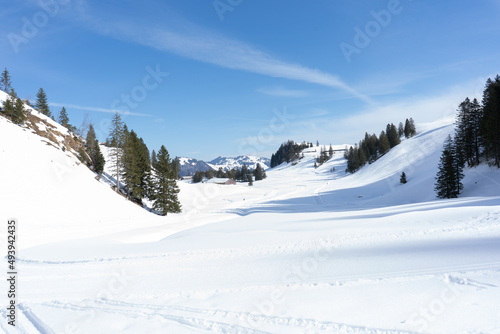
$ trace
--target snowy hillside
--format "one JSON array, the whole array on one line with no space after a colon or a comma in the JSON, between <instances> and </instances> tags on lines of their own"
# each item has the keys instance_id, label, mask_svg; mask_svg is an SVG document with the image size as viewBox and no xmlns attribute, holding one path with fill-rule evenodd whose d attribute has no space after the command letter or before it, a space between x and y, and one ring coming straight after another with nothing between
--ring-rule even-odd
<instances>
[{"instance_id":1,"label":"snowy hillside","mask_svg":"<svg viewBox=\"0 0 500 334\"><path fill-rule=\"evenodd\" d=\"M342 153L336 153L330 161L315 169L314 164L321 147L304 150L304 158L294 164L284 164L267 172L268 177L250 187L243 183L232 186L180 183L183 213L164 217L156 216L117 195L72 155L44 142L43 138L0 117L0 216L19 218L19 254L20 292L17 330L6 325L6 309L0 310L0 329L8 333L222 333L499 333L500 326L500 172L487 166L466 170L464 195L455 200L437 200L432 189L444 138L453 130L452 119L417 125L418 135L401 143L382 158L352 175L345 173L346 164ZM408 175L408 183L402 186L398 180L402 170ZM7 280L1 280L0 289L7 291ZM0 238L6 239L4 228Z\"/></svg>"},{"instance_id":2,"label":"snowy hillside","mask_svg":"<svg viewBox=\"0 0 500 334\"><path fill-rule=\"evenodd\" d=\"M216 171L221 168L225 171L235 168L241 169L244 163L248 168L252 170L256 168L257 164L260 164L262 168L266 169L270 169L270 159L266 158L251 156L226 157L219 157L207 163Z\"/></svg>"}]
</instances>

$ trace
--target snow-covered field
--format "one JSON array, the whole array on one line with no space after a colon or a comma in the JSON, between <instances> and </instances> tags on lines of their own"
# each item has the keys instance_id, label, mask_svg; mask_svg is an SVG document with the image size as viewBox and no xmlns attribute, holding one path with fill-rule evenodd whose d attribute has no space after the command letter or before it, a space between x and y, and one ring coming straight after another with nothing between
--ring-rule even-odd
<instances>
[{"instance_id":1,"label":"snow-covered field","mask_svg":"<svg viewBox=\"0 0 500 334\"><path fill-rule=\"evenodd\" d=\"M76 158L42 142L38 136L20 128L0 117L0 218L16 217L19 221L19 296L18 325L15 329L6 324L6 308L2 306L0 328L7 333L359 333L500 333L500 172L485 166L466 171L464 194L457 200L437 200L432 189L444 138L452 131L452 119L418 125L419 135L403 142L378 161L353 175L345 175L345 161L341 153L316 170L313 166L320 147L306 149L304 158L295 166L281 166L267 172L268 178L249 187L245 183L234 186L180 183L183 213L164 217L156 216L116 195L106 183L95 180L93 173L79 163ZM398 179L404 170L409 182L402 186ZM6 226L1 231L3 254L5 250ZM0 290L4 296L8 283L1 279Z\"/></svg>"}]
</instances>

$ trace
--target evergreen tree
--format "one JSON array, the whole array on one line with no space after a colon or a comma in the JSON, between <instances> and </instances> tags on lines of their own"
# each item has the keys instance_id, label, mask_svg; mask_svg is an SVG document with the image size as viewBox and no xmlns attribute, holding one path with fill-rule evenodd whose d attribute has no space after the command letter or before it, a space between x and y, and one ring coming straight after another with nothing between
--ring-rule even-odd
<instances>
[{"instance_id":1,"label":"evergreen tree","mask_svg":"<svg viewBox=\"0 0 500 334\"><path fill-rule=\"evenodd\" d=\"M100 149L99 143L96 137L95 131L91 123L89 129L87 133L85 146L88 154L91 160L93 171L98 174L102 174L104 169L105 164L105 160L103 155Z\"/></svg>"},{"instance_id":2,"label":"evergreen tree","mask_svg":"<svg viewBox=\"0 0 500 334\"><path fill-rule=\"evenodd\" d=\"M0 79L0 89L7 93L12 89L11 82L11 77L6 67L2 73L1 72Z\"/></svg>"},{"instance_id":3,"label":"evergreen tree","mask_svg":"<svg viewBox=\"0 0 500 334\"><path fill-rule=\"evenodd\" d=\"M26 119L25 110L24 106L21 99L18 97L15 102L12 115L11 118L12 118L12 122L19 125L23 124Z\"/></svg>"},{"instance_id":4,"label":"evergreen tree","mask_svg":"<svg viewBox=\"0 0 500 334\"><path fill-rule=\"evenodd\" d=\"M76 131L76 128L69 123L69 118L66 110L63 106L60 112L58 120L59 124L60 124L68 129L69 131L74 132Z\"/></svg>"},{"instance_id":5,"label":"evergreen tree","mask_svg":"<svg viewBox=\"0 0 500 334\"><path fill-rule=\"evenodd\" d=\"M258 181L263 179L263 174L262 169L260 165L261 164L257 164L257 165L254 171L255 181Z\"/></svg>"},{"instance_id":6,"label":"evergreen tree","mask_svg":"<svg viewBox=\"0 0 500 334\"><path fill-rule=\"evenodd\" d=\"M40 88L37 94L37 100L35 105L35 109L36 109L43 114L49 117L51 117L52 116L48 105L46 93L44 92L43 88Z\"/></svg>"},{"instance_id":7,"label":"evergreen tree","mask_svg":"<svg viewBox=\"0 0 500 334\"><path fill-rule=\"evenodd\" d=\"M151 154L151 164L152 168L155 168L157 161L156 153L154 149Z\"/></svg>"},{"instance_id":8,"label":"evergreen tree","mask_svg":"<svg viewBox=\"0 0 500 334\"><path fill-rule=\"evenodd\" d=\"M400 183L402 184L406 184L407 182L406 174L403 171L400 177Z\"/></svg>"},{"instance_id":9,"label":"evergreen tree","mask_svg":"<svg viewBox=\"0 0 500 334\"><path fill-rule=\"evenodd\" d=\"M177 185L172 171L172 167L168 151L163 145L158 152L157 157L158 161L155 168L154 193L154 201L153 208L161 213L161 215L167 215L167 213L176 213L181 212L181 206L178 200L179 189ZM194 177L192 182L195 182Z\"/></svg>"},{"instance_id":10,"label":"evergreen tree","mask_svg":"<svg viewBox=\"0 0 500 334\"><path fill-rule=\"evenodd\" d=\"M7 97L5 101L3 101L2 108L2 112L7 116L11 118L12 118L13 115L15 111L15 103L16 99L12 93L13 93L13 90L11 90L11 94Z\"/></svg>"},{"instance_id":11,"label":"evergreen tree","mask_svg":"<svg viewBox=\"0 0 500 334\"><path fill-rule=\"evenodd\" d=\"M435 189L439 198L456 198L460 193L463 188L463 185L461 181L463 177L462 169L456 155L455 143L453 141L450 136L448 136L440 159L439 168L436 178Z\"/></svg>"},{"instance_id":12,"label":"evergreen tree","mask_svg":"<svg viewBox=\"0 0 500 334\"><path fill-rule=\"evenodd\" d=\"M149 152L144 150L143 143L138 137L136 133L132 130L125 139L123 153L123 163L124 169L123 180L127 187L128 193L132 200L142 205L142 200L147 194L149 184L150 170Z\"/></svg>"},{"instance_id":13,"label":"evergreen tree","mask_svg":"<svg viewBox=\"0 0 500 334\"><path fill-rule=\"evenodd\" d=\"M408 119L406 119L404 129L404 134L406 138L408 138L413 137L416 133L416 128L414 122L412 118Z\"/></svg>"},{"instance_id":14,"label":"evergreen tree","mask_svg":"<svg viewBox=\"0 0 500 334\"><path fill-rule=\"evenodd\" d=\"M250 172L247 176L248 181L248 185L251 186L253 186L253 177L251 173Z\"/></svg>"},{"instance_id":15,"label":"evergreen tree","mask_svg":"<svg viewBox=\"0 0 500 334\"><path fill-rule=\"evenodd\" d=\"M330 160L333 156L334 152L332 145L333 144L330 144L329 151L329 158Z\"/></svg>"},{"instance_id":16,"label":"evergreen tree","mask_svg":"<svg viewBox=\"0 0 500 334\"><path fill-rule=\"evenodd\" d=\"M124 124L119 114L116 112L112 119L111 123L109 139L110 147L110 160L111 168L112 172L116 179L117 186L116 191L119 192L120 190L120 176L122 172L122 164L124 137Z\"/></svg>"},{"instance_id":17,"label":"evergreen tree","mask_svg":"<svg viewBox=\"0 0 500 334\"><path fill-rule=\"evenodd\" d=\"M481 125L481 135L485 151L486 158L499 168L500 168L500 76L497 76L494 80L488 79L483 95L483 115Z\"/></svg>"},{"instance_id":18,"label":"evergreen tree","mask_svg":"<svg viewBox=\"0 0 500 334\"><path fill-rule=\"evenodd\" d=\"M382 131L379 137L378 143L379 141L378 150L379 148L379 153L381 156L388 152L390 149L390 145L389 140L385 132L383 131Z\"/></svg>"},{"instance_id":19,"label":"evergreen tree","mask_svg":"<svg viewBox=\"0 0 500 334\"><path fill-rule=\"evenodd\" d=\"M390 148L392 148L396 146L400 143L400 138L398 134L398 131L395 125L391 123L392 124L388 124L386 130L386 134L388 138L390 146Z\"/></svg>"},{"instance_id":20,"label":"evergreen tree","mask_svg":"<svg viewBox=\"0 0 500 334\"><path fill-rule=\"evenodd\" d=\"M399 137L405 136L404 135L404 126L402 122L400 122L398 126L398 133Z\"/></svg>"}]
</instances>

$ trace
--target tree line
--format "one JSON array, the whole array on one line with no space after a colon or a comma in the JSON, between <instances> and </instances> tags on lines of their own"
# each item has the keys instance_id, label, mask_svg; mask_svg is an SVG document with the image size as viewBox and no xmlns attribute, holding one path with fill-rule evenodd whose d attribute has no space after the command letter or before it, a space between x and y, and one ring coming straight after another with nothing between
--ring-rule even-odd
<instances>
[{"instance_id":1,"label":"tree line","mask_svg":"<svg viewBox=\"0 0 500 334\"><path fill-rule=\"evenodd\" d=\"M378 137L374 134L370 135L366 132L364 138L359 143L352 146L345 152L345 157L347 161L347 167L346 172L353 173L357 171L367 163L371 164L384 155L391 149L401 143L401 137L409 138L414 136L416 133L416 129L413 118L405 119L405 123L400 122L398 128L392 123L387 125L385 131L382 131Z\"/></svg>"},{"instance_id":2,"label":"tree line","mask_svg":"<svg viewBox=\"0 0 500 334\"><path fill-rule=\"evenodd\" d=\"M450 134L445 141L438 168L436 177L435 190L438 198L457 198L463 189L462 180L464 176L463 170L465 166L473 167L485 162L500 169L500 76L496 75L495 79L488 79L485 86L481 103L475 97L472 101L468 97L459 104L453 138Z\"/></svg>"},{"instance_id":3,"label":"tree line","mask_svg":"<svg viewBox=\"0 0 500 334\"><path fill-rule=\"evenodd\" d=\"M308 148L313 147L313 144L304 142L300 144L296 143L292 140L288 140L288 141L282 144L279 148L276 153L272 154L270 164L271 168L278 166L284 162L288 163L296 160L300 158L300 154L304 149Z\"/></svg>"},{"instance_id":4,"label":"tree line","mask_svg":"<svg viewBox=\"0 0 500 334\"><path fill-rule=\"evenodd\" d=\"M198 183L203 181L203 179L222 178L229 178L238 181L245 182L249 182L250 185L253 184L253 180L258 181L265 179L267 176L264 169L258 163L254 170L249 169L244 163L242 168L234 168L230 170L224 171L221 167L217 172L211 169L207 171L197 171L194 175L192 179L192 183Z\"/></svg>"}]
</instances>

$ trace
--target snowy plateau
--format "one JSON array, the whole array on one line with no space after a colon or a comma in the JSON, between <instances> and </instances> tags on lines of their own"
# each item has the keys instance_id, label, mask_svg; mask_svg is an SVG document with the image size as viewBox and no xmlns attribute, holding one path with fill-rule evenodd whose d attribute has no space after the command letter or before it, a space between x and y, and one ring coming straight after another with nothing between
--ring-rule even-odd
<instances>
[{"instance_id":1,"label":"snowy plateau","mask_svg":"<svg viewBox=\"0 0 500 334\"><path fill-rule=\"evenodd\" d=\"M314 163L321 147L308 148L299 162L267 170L268 178L249 187L246 183L228 186L179 182L182 213L157 216L118 196L104 180L100 180L68 150L62 151L62 145L51 144L28 128L17 126L0 116L0 205L2 253L6 255L7 219L17 218L18 310L16 328L7 324L7 279L1 279L0 331L7 333L409 333L500 333L500 172L485 165L465 170L464 193L456 200L437 200L433 189L440 155L446 136L453 131L453 117L417 126L418 135L402 142L376 162L351 175L345 173L346 163L341 152L315 170ZM64 134L66 129L39 114L39 129L50 127ZM400 185L399 177L404 170L409 183ZM7 259L3 256L2 268L7 272Z\"/></svg>"}]
</instances>

